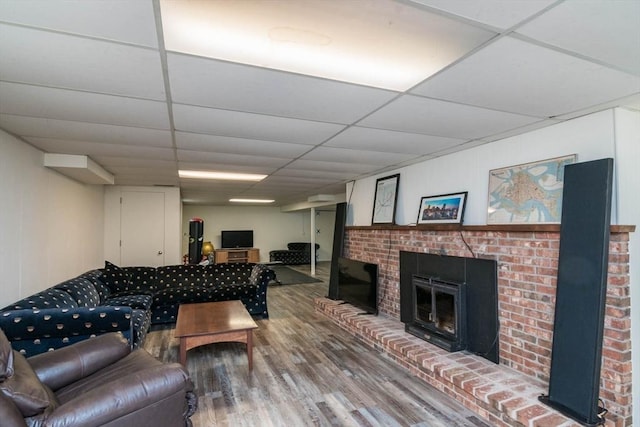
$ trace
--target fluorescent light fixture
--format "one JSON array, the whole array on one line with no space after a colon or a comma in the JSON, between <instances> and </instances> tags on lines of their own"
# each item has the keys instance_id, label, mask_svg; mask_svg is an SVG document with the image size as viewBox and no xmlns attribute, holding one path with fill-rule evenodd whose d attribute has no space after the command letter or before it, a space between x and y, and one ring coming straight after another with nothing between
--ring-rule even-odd
<instances>
[{"instance_id":1,"label":"fluorescent light fixture","mask_svg":"<svg viewBox=\"0 0 640 427\"><path fill-rule=\"evenodd\" d=\"M251 181L260 181L268 175L258 174L236 173L209 171L179 170L178 172L180 178L206 179L217 180L228 180Z\"/></svg>"},{"instance_id":2,"label":"fluorescent light fixture","mask_svg":"<svg viewBox=\"0 0 640 427\"><path fill-rule=\"evenodd\" d=\"M247 199L237 198L233 198L228 200L230 201L228 202L248 203L272 203L276 200L262 199Z\"/></svg>"},{"instance_id":3,"label":"fluorescent light fixture","mask_svg":"<svg viewBox=\"0 0 640 427\"><path fill-rule=\"evenodd\" d=\"M196 0L188 1L160 0L166 50L172 51L370 86L401 91L409 89L462 57L493 36L493 32L468 25L408 4L391 0L348 1L306 0L267 1L261 0L226 1Z\"/></svg>"}]
</instances>

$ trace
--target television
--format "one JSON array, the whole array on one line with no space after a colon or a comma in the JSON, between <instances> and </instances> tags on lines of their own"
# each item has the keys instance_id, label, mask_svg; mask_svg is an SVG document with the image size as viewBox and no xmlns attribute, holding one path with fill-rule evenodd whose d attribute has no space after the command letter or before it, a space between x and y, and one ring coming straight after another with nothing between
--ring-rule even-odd
<instances>
[{"instance_id":1,"label":"television","mask_svg":"<svg viewBox=\"0 0 640 427\"><path fill-rule=\"evenodd\" d=\"M338 272L337 299L350 304L357 308L364 310L368 314L378 314L377 280L378 274L378 265L342 257L338 257Z\"/></svg>"},{"instance_id":2,"label":"television","mask_svg":"<svg viewBox=\"0 0 640 427\"><path fill-rule=\"evenodd\" d=\"M253 248L253 230L221 230L221 248L225 249L242 248Z\"/></svg>"}]
</instances>

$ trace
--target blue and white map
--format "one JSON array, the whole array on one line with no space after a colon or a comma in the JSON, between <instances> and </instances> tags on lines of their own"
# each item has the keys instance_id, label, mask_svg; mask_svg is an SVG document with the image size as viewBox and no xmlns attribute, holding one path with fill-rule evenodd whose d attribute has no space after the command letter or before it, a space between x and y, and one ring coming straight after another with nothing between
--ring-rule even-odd
<instances>
[{"instance_id":1,"label":"blue and white map","mask_svg":"<svg viewBox=\"0 0 640 427\"><path fill-rule=\"evenodd\" d=\"M492 170L489 177L489 202L487 224L529 223L559 223L561 219L561 213L564 172L564 166L575 162L576 156L573 155L557 158L500 169Z\"/></svg>"}]
</instances>

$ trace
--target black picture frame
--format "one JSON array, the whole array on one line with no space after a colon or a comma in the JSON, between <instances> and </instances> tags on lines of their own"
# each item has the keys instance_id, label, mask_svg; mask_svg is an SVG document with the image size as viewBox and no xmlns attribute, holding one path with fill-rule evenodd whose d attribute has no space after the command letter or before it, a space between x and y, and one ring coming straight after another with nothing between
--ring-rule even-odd
<instances>
[{"instance_id":1,"label":"black picture frame","mask_svg":"<svg viewBox=\"0 0 640 427\"><path fill-rule=\"evenodd\" d=\"M460 192L433 196L427 196L421 198L418 214L417 224L462 224L463 220L468 192Z\"/></svg>"},{"instance_id":2,"label":"black picture frame","mask_svg":"<svg viewBox=\"0 0 640 427\"><path fill-rule=\"evenodd\" d=\"M395 218L398 192L399 184L400 174L396 174L377 179L376 183L372 217L372 224L395 224Z\"/></svg>"}]
</instances>

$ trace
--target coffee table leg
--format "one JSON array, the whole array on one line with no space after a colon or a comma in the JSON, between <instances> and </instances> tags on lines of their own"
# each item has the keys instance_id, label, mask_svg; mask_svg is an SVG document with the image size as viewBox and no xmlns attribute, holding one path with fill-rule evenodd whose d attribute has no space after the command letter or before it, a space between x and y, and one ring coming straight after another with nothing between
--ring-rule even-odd
<instances>
[{"instance_id":1,"label":"coffee table leg","mask_svg":"<svg viewBox=\"0 0 640 427\"><path fill-rule=\"evenodd\" d=\"M252 340L253 334L253 330L249 329L248 331L247 329L247 347L248 363L248 367L249 371L252 371L253 365L253 360L252 353L253 349Z\"/></svg>"},{"instance_id":2,"label":"coffee table leg","mask_svg":"<svg viewBox=\"0 0 640 427\"><path fill-rule=\"evenodd\" d=\"M187 342L187 338L182 337L180 338L179 351L179 357L180 363L184 366L186 366L186 355L187 349L186 351Z\"/></svg>"}]
</instances>

